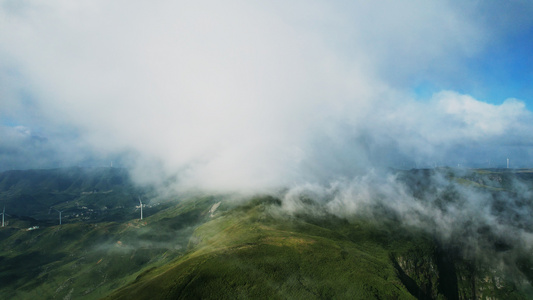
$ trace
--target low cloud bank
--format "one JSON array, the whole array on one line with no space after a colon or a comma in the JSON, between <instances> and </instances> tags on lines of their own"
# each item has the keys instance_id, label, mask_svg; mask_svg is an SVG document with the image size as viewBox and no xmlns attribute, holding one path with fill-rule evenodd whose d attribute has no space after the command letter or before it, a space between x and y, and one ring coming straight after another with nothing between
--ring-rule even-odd
<instances>
[{"instance_id":1,"label":"low cloud bank","mask_svg":"<svg viewBox=\"0 0 533 300\"><path fill-rule=\"evenodd\" d=\"M332 215L349 220L365 219L378 224L394 224L408 231L414 229L423 231L433 237L444 250L476 263L481 267L503 272L526 284L531 262L530 254L533 249L533 223L530 217L533 213L532 189L533 177L530 173L494 172L475 172L470 170L442 168L430 170L414 170L383 174L372 172L360 177L334 182L328 185L308 185L295 187L284 193L282 204L283 210L295 214L309 214L321 217Z\"/></svg>"},{"instance_id":2,"label":"low cloud bank","mask_svg":"<svg viewBox=\"0 0 533 300\"><path fill-rule=\"evenodd\" d=\"M207 1L191 3L168 1L146 4L123 1L51 1L45 2L4 0L0 2L0 96L2 100L0 114L0 155L4 168L76 163L91 158L109 165L109 157L119 157L120 165L130 168L136 181L146 184L171 185L175 190L200 189L218 192L235 191L264 191L306 183L319 183L360 176L372 169L445 165L502 166L510 155L514 166L531 165L531 113L520 100L509 99L497 104L490 104L457 91L445 90L423 99L413 94L413 87L422 79L450 86L466 80L463 64L506 35L531 23L527 17L506 18L508 14L533 10L529 5L516 3L505 10L495 4L462 4L409 1L400 5L391 2L297 1L289 4L276 1L262 4L233 1L222 3ZM23 134L21 127L40 136ZM513 20L508 24L497 20Z\"/></svg>"}]
</instances>

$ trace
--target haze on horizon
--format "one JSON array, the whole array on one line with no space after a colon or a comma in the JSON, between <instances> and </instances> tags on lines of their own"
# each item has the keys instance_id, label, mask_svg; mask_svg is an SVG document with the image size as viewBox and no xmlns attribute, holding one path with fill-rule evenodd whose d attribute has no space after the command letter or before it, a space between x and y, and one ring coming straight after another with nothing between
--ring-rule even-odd
<instances>
[{"instance_id":1,"label":"haze on horizon","mask_svg":"<svg viewBox=\"0 0 533 300\"><path fill-rule=\"evenodd\" d=\"M526 1L402 1L304 1L253 3L246 1L157 1L148 3L136 1L24 1L0 0L0 170L51 167L115 162L132 170L136 180L153 184L174 177L182 187L219 190L262 189L355 176L386 167L453 165L502 167L509 156L513 167L532 167L533 126L531 109L533 101L533 3Z\"/></svg>"}]
</instances>

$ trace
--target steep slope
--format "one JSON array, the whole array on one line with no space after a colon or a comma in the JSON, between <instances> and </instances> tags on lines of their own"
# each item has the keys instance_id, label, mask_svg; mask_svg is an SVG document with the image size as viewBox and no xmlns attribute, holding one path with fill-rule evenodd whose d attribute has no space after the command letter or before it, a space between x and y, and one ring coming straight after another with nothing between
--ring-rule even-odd
<instances>
[{"instance_id":1,"label":"steep slope","mask_svg":"<svg viewBox=\"0 0 533 300\"><path fill-rule=\"evenodd\" d=\"M0 193L9 205L21 200L34 213L23 216L9 215L10 224L0 229L0 299L205 299L262 298L357 299L526 299L533 297L533 256L518 238L506 239L487 227L471 227L449 235L453 237L473 232L478 239L472 244L441 238L426 228L408 225L388 208L373 204L372 210L342 218L327 211L325 203L303 196L298 200L299 210L286 210L286 198L266 196L245 199L231 195L170 197L159 203L147 201L144 220L139 220L137 196L151 193L131 184L123 170L108 169L80 170L81 169L29 171L29 175L8 172L0 174ZM532 228L531 221L517 214L520 208L527 212L532 204L529 197L533 183L529 172L519 173L523 180L518 186L512 173L493 170L444 173L448 180L441 182L432 170L413 170L400 173L399 177L416 201L423 203L432 202L430 208L446 210L450 202L460 207L468 194L457 194L458 189L477 190L491 199L487 211L496 213L503 225L513 221L526 231ZM83 218L70 217L59 227L56 217L41 212L50 202L67 214L74 214L79 207L100 211L99 217ZM97 187L121 192L103 194ZM23 200L16 195L35 195ZM28 230L32 225L40 225L38 229ZM106 214L114 217L112 221L105 219ZM518 194L516 186L524 190Z\"/></svg>"},{"instance_id":2,"label":"steep slope","mask_svg":"<svg viewBox=\"0 0 533 300\"><path fill-rule=\"evenodd\" d=\"M32 230L11 226L0 229L0 283L0 298L5 299L98 299L106 295L111 291L131 281L140 273L147 269L165 265L169 261L185 252L189 239L196 225L206 217L208 209L212 202L211 198L195 199L194 204L187 201L163 210L141 221L85 223L81 222L37 228Z\"/></svg>"},{"instance_id":3,"label":"steep slope","mask_svg":"<svg viewBox=\"0 0 533 300\"><path fill-rule=\"evenodd\" d=\"M110 295L107 299L153 299L156 294L158 299L227 299L242 298L347 299L490 299L526 299L513 282L505 281L504 276L491 267L481 268L472 262L461 260L452 253L446 253L429 237L416 230L406 231L398 227L377 225L367 220L344 221L331 216L325 217L287 215L280 210L278 200L271 198L261 198L241 207L222 212L195 230L187 254L164 266L146 273L127 286Z\"/></svg>"}]
</instances>

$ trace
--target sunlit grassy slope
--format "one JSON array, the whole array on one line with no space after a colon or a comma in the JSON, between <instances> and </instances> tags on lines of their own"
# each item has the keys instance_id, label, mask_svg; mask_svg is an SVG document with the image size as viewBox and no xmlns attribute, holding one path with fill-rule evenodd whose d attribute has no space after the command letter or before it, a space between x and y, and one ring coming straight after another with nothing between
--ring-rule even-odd
<instances>
[{"instance_id":1,"label":"sunlit grassy slope","mask_svg":"<svg viewBox=\"0 0 533 300\"><path fill-rule=\"evenodd\" d=\"M302 201L310 208L299 213L290 213L283 209L281 200L270 196L261 196L236 201L230 196L206 196L171 201L148 213L143 221L130 213L114 221L72 219L64 225L46 224L35 230L26 230L32 221L16 218L6 227L0 229L0 299L372 299L530 299L533 264L529 252L517 261L526 281L517 281L496 266L484 264L482 260L466 259L457 253L455 248L440 244L426 231L401 225L394 220L357 217L347 220L326 213L321 206L312 201ZM497 188L506 188L505 180L481 181L474 175L465 178L470 181ZM73 196L79 197L80 188L71 190ZM4 194L11 190L4 188Z\"/></svg>"},{"instance_id":2,"label":"sunlit grassy slope","mask_svg":"<svg viewBox=\"0 0 533 300\"><path fill-rule=\"evenodd\" d=\"M58 225L31 230L13 225L0 230L0 291L1 299L80 299L98 299L106 295L111 291L133 280L138 273L150 268L161 266L184 253L195 225L204 218L206 206L210 198L195 199L193 206L190 202L185 202L167 209L142 221L134 220L123 222L78 223Z\"/></svg>"},{"instance_id":3,"label":"sunlit grassy slope","mask_svg":"<svg viewBox=\"0 0 533 300\"><path fill-rule=\"evenodd\" d=\"M502 279L502 274L476 266L472 263L460 260L451 253L444 253L431 238L415 230L409 231L392 226L376 224L367 220L344 221L331 216L321 217L286 215L279 208L279 202L272 198L258 198L246 205L220 212L210 220L195 229L189 244L189 251L184 255L161 267L142 274L135 281L111 294L107 299L219 299L249 298L254 299L407 299L469 299L473 298L524 299L524 295L517 291L515 285Z\"/></svg>"},{"instance_id":4,"label":"sunlit grassy slope","mask_svg":"<svg viewBox=\"0 0 533 300\"><path fill-rule=\"evenodd\" d=\"M196 228L189 244L190 252L159 269L144 274L133 283L111 295L108 299L127 299L133 297L147 300L157 294L161 299L222 298L362 298L411 298L410 294L398 278L387 247L379 240L384 237L382 233L363 230L360 224L350 224L337 220L314 224L301 218L278 215L275 199L265 198L256 200L245 206L220 213L211 220ZM353 231L349 228L360 228Z\"/></svg>"}]
</instances>

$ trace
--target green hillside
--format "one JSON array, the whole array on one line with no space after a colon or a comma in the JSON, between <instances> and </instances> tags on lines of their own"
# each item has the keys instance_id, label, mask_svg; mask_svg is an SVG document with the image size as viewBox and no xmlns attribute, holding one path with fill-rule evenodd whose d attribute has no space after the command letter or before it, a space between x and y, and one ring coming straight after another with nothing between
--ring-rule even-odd
<instances>
[{"instance_id":1,"label":"green hillside","mask_svg":"<svg viewBox=\"0 0 533 300\"><path fill-rule=\"evenodd\" d=\"M134 185L125 169L113 168L67 168L63 169L10 171L0 173L0 209L6 208L6 213L15 218L10 218L10 222L19 219L25 219L33 225L51 225L58 224L59 218L57 210L62 211L62 223L88 222L117 221L131 220L136 217L138 213L136 208L139 204L138 196L152 196L153 190L145 188L140 188ZM156 211L160 208L148 207L146 211Z\"/></svg>"},{"instance_id":2,"label":"green hillside","mask_svg":"<svg viewBox=\"0 0 533 300\"><path fill-rule=\"evenodd\" d=\"M137 273L147 269L163 265L178 256L184 254L195 224L204 218L205 205L209 200L195 199L195 205L180 204L143 220L133 220L126 222L73 223L39 228L32 230L12 226L1 228L0 255L0 280L3 284L0 290L3 299L40 299L71 298L98 299L106 295L111 291L133 280Z\"/></svg>"},{"instance_id":3,"label":"green hillside","mask_svg":"<svg viewBox=\"0 0 533 300\"><path fill-rule=\"evenodd\" d=\"M526 299L514 283L504 280L505 276L494 268L479 266L472 261L466 261L438 246L433 239L417 230L406 230L399 227L378 225L366 220L354 220L349 222L332 216L320 217L286 215L280 210L278 200L271 198L257 198L247 205L222 212L197 228L192 236L187 253L162 267L145 273L133 282L110 295L107 299L152 299L156 294L159 299L233 299L237 298L300 299L471 299Z\"/></svg>"},{"instance_id":4,"label":"green hillside","mask_svg":"<svg viewBox=\"0 0 533 300\"><path fill-rule=\"evenodd\" d=\"M291 212L284 208L283 198L275 196L258 196L245 199L233 195L173 197L151 201L142 222L135 207L137 194L149 195L153 192L129 185L125 172L120 176L123 184L109 180L117 170L110 169L94 173L78 170L70 177L75 184L57 177L40 174L40 179L30 180L32 176L0 174L0 194L10 196L8 205L18 202L36 213L25 216L7 216L11 223L0 229L0 299L337 299L532 299L533 257L526 246L512 244L488 229L475 230L480 248L472 253L463 251L466 244L454 239L448 243L421 226L408 226L388 211L375 208L372 215L356 214L349 218L341 218L332 214L318 201L303 197L298 204L307 208ZM456 175L444 173L451 181L445 184L484 191L493 196L495 207L506 213L510 208L498 208L500 199L513 196L511 181L504 172L474 172ZM126 206L117 210L117 220L111 221L102 218L67 218L65 224L59 225L36 209L48 201L68 211L76 209L72 202L83 202L82 206ZM452 197L454 190L447 190L428 180L430 171L412 170L398 176L421 200L429 193L437 194L436 202L439 206L444 201L462 202L460 197ZM91 184L123 193L105 199L85 197L84 191L96 190ZM49 198L16 198L21 194L42 195L50 189ZM72 196L75 200L57 202L57 194ZM515 194L514 201L524 201ZM38 223L40 228L27 230Z\"/></svg>"}]
</instances>

